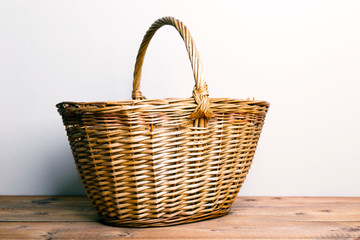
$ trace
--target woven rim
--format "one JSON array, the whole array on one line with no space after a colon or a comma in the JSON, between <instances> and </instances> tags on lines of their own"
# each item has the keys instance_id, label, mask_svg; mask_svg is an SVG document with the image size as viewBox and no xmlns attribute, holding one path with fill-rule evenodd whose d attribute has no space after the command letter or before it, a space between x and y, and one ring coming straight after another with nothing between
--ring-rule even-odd
<instances>
[{"instance_id":1,"label":"woven rim","mask_svg":"<svg viewBox=\"0 0 360 240\"><path fill-rule=\"evenodd\" d=\"M65 111L69 113L74 112L78 113L95 112L99 112L113 108L114 111L129 110L135 110L147 106L154 108L159 107L159 108L173 104L180 103L182 104L187 103L189 108L196 108L196 101L192 98L166 98L162 99L154 99L132 100L107 101L91 102L77 102L69 101L59 102L56 106L61 114ZM214 102L225 102L229 104L233 104L232 108L226 107L231 111L241 108L242 111L248 112L252 112L255 110L252 108L241 107L236 104L248 105L250 106L269 107L270 105L268 102L260 100L250 100L227 98L209 98L210 104Z\"/></svg>"}]
</instances>

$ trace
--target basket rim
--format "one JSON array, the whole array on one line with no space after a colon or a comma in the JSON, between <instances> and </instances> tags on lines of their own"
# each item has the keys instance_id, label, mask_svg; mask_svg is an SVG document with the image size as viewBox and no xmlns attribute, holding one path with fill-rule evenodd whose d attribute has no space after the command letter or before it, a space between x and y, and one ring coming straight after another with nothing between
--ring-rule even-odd
<instances>
[{"instance_id":1,"label":"basket rim","mask_svg":"<svg viewBox=\"0 0 360 240\"><path fill-rule=\"evenodd\" d=\"M63 101L55 105L58 108L62 108L62 109L73 106L89 106L93 105L99 107L99 105L103 105L103 107L112 106L120 106L132 104L135 105L140 105L143 103L148 105L151 104L164 105L179 102L189 101L191 103L195 101L192 97L189 98L169 98L157 99L127 100L105 101L82 102L72 101ZM238 103L243 103L252 105L271 106L269 102L262 100L239 99L233 98L209 98L210 102L220 102L222 101Z\"/></svg>"}]
</instances>

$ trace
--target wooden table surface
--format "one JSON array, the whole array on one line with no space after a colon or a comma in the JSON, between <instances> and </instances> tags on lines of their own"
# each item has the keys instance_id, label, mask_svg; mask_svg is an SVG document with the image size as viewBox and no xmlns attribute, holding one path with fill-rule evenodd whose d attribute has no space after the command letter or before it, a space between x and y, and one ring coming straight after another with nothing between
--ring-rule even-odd
<instances>
[{"instance_id":1,"label":"wooden table surface","mask_svg":"<svg viewBox=\"0 0 360 240\"><path fill-rule=\"evenodd\" d=\"M238 197L235 202L229 215L220 218L189 224L158 228L123 228L107 226L97 222L99 220L86 197L79 196L75 197L59 196L0 196L0 239L125 239L356 239L360 240L360 197Z\"/></svg>"}]
</instances>

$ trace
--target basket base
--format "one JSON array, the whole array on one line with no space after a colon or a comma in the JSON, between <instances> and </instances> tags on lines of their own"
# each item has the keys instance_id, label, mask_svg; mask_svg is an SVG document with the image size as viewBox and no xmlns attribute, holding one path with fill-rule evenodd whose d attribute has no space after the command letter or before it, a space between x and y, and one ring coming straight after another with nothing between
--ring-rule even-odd
<instances>
[{"instance_id":1,"label":"basket base","mask_svg":"<svg viewBox=\"0 0 360 240\"><path fill-rule=\"evenodd\" d=\"M211 219L221 217L227 215L229 212L229 210L219 210L206 214L203 213L190 216L177 216L173 218L168 218L146 219L141 219L143 220L135 219L114 219L103 217L101 218L101 222L107 225L121 227L145 228L152 227L163 227L191 223Z\"/></svg>"}]
</instances>

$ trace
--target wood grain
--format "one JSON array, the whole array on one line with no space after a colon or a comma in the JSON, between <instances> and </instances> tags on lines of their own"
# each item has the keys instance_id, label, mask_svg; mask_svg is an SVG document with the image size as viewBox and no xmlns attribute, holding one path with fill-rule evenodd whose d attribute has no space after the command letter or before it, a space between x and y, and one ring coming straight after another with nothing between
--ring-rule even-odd
<instances>
[{"instance_id":1,"label":"wood grain","mask_svg":"<svg viewBox=\"0 0 360 240\"><path fill-rule=\"evenodd\" d=\"M144 239L360 239L360 198L352 197L238 197L235 202L229 215L219 218L195 223L159 228L147 228L143 229L112 227L99 223L95 211L86 197L46 196L0 196L0 239Z\"/></svg>"},{"instance_id":2,"label":"wood grain","mask_svg":"<svg viewBox=\"0 0 360 240\"><path fill-rule=\"evenodd\" d=\"M0 222L21 221L60 221L64 222L69 221L82 221L80 222L97 221L99 219L95 211L86 197L80 196L75 197L63 196L0 196Z\"/></svg>"}]
</instances>

